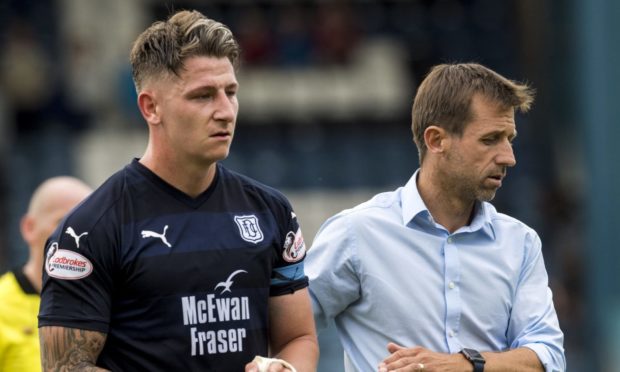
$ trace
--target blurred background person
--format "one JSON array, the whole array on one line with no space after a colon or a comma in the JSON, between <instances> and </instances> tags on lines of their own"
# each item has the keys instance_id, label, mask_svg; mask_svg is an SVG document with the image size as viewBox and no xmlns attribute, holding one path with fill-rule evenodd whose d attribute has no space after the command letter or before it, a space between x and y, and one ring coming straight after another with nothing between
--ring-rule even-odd
<instances>
[{"instance_id":1,"label":"blurred background person","mask_svg":"<svg viewBox=\"0 0 620 372\"><path fill-rule=\"evenodd\" d=\"M91 193L91 188L82 181L72 177L63 176L48 179L38 187L32 196L27 212L21 219L20 232L29 249L28 261L24 265L6 273L0 277L0 371L41 371L37 321L37 315L39 310L44 246L47 239L65 215Z\"/></svg>"}]
</instances>

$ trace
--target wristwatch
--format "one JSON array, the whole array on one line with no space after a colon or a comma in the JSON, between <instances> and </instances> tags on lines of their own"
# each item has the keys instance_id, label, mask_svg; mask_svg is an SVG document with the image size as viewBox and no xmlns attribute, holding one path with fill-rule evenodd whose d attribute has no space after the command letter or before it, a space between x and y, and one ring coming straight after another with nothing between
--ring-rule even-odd
<instances>
[{"instance_id":1,"label":"wristwatch","mask_svg":"<svg viewBox=\"0 0 620 372\"><path fill-rule=\"evenodd\" d=\"M460 352L464 355L466 359L470 361L473 364L474 368L474 372L482 372L484 371L484 367L485 361L484 357L476 350L468 348L463 348Z\"/></svg>"}]
</instances>

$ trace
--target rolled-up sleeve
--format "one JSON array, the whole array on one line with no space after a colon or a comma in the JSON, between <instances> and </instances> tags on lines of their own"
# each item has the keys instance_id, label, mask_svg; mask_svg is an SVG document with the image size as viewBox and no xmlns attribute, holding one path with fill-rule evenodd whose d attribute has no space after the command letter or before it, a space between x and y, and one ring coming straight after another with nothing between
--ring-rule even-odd
<instances>
[{"instance_id":1,"label":"rolled-up sleeve","mask_svg":"<svg viewBox=\"0 0 620 372\"><path fill-rule=\"evenodd\" d=\"M512 310L508 335L512 341L511 348L527 347L536 353L547 372L566 371L566 361L563 346L563 334L560 328L552 297L552 293L548 285L548 279L541 248L541 242L537 234L531 234L526 241L523 269L520 276L518 288Z\"/></svg>"}]
</instances>

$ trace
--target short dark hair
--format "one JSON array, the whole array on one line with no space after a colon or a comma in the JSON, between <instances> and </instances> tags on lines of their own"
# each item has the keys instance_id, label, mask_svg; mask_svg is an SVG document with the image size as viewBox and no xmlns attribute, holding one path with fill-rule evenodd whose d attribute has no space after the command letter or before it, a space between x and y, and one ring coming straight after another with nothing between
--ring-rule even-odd
<instances>
[{"instance_id":1,"label":"short dark hair","mask_svg":"<svg viewBox=\"0 0 620 372\"><path fill-rule=\"evenodd\" d=\"M524 112L528 111L534 99L534 90L527 85L510 80L484 66L474 63L460 63L456 64L442 64L434 66L419 87L412 108L412 129L414 141L418 148L420 165L423 160L427 150L424 140L424 131L431 125L435 125L445 129L448 133L462 135L465 127L472 119L471 104L472 98L475 94L479 94L507 108L511 108Z\"/></svg>"},{"instance_id":2,"label":"short dark hair","mask_svg":"<svg viewBox=\"0 0 620 372\"><path fill-rule=\"evenodd\" d=\"M146 79L166 73L179 74L179 70L183 69L185 60L190 57L199 56L210 56L220 58L228 58L234 67L238 68L240 49L238 44L229 28L223 24L208 18L198 11L190 11L184 10L176 13L164 21L155 22L138 37L133 44L130 54L133 80L137 90L140 91Z\"/></svg>"}]
</instances>

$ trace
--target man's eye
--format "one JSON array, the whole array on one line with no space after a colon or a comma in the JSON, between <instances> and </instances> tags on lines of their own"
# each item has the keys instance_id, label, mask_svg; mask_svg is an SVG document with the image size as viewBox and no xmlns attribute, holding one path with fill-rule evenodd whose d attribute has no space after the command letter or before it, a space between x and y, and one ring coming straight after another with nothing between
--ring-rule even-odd
<instances>
[{"instance_id":1,"label":"man's eye","mask_svg":"<svg viewBox=\"0 0 620 372\"><path fill-rule=\"evenodd\" d=\"M189 99L196 100L203 100L212 99L213 95L214 94L210 92L206 92L202 91L204 92L196 92L190 95L189 98Z\"/></svg>"}]
</instances>

